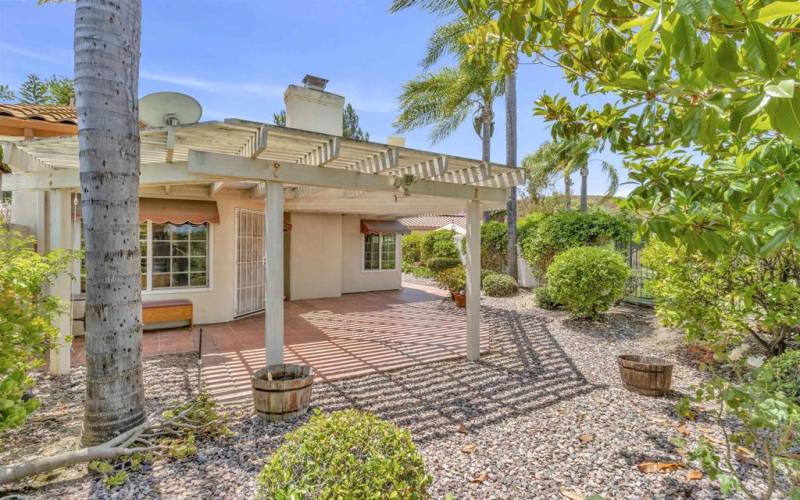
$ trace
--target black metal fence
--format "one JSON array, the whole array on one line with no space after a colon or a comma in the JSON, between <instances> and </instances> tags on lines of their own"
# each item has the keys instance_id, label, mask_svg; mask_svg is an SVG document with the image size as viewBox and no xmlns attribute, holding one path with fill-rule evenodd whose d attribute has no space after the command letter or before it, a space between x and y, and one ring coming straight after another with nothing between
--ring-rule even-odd
<instances>
[{"instance_id":1,"label":"black metal fence","mask_svg":"<svg viewBox=\"0 0 800 500\"><path fill-rule=\"evenodd\" d=\"M653 306L654 302L652 295L648 293L646 285L647 281L652 278L652 271L641 265L640 258L640 253L644 246L631 240L614 242L617 250L623 252L631 269L631 278L628 284L624 301L641 305Z\"/></svg>"}]
</instances>

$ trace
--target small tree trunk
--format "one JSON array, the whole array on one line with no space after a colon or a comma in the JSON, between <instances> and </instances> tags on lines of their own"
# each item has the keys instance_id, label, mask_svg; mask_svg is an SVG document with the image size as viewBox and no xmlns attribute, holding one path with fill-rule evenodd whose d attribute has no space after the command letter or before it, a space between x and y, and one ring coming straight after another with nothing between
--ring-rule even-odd
<instances>
[{"instance_id":1,"label":"small tree trunk","mask_svg":"<svg viewBox=\"0 0 800 500\"><path fill-rule=\"evenodd\" d=\"M86 247L87 287L86 314L86 394L82 441L86 446L102 443L145 422L142 373L142 340L138 200L140 147L139 143L138 90L141 14L141 0L77 0L75 12L75 73L76 103L79 128L79 158L82 201L83 231Z\"/></svg>"},{"instance_id":2,"label":"small tree trunk","mask_svg":"<svg viewBox=\"0 0 800 500\"><path fill-rule=\"evenodd\" d=\"M564 181L565 185L565 208L569 211L571 208L572 184L571 176L567 173L565 173Z\"/></svg>"},{"instance_id":3,"label":"small tree trunk","mask_svg":"<svg viewBox=\"0 0 800 500\"><path fill-rule=\"evenodd\" d=\"M491 162L491 148L492 126L493 117L492 116L492 102L485 102L482 115L482 161L487 163L487 164ZM484 222L488 222L490 219L490 211L483 211L483 218Z\"/></svg>"},{"instance_id":4,"label":"small tree trunk","mask_svg":"<svg viewBox=\"0 0 800 500\"><path fill-rule=\"evenodd\" d=\"M580 170L581 181L580 204L580 212L588 212L588 168L585 164Z\"/></svg>"},{"instance_id":5,"label":"small tree trunk","mask_svg":"<svg viewBox=\"0 0 800 500\"><path fill-rule=\"evenodd\" d=\"M506 76L505 83L506 109L506 164L510 167L517 167L517 130L516 73L512 72ZM507 269L509 274L517 280L518 275L517 262L517 234L516 230L517 212L517 194L516 187L512 187L507 204L507 223L508 229L507 252Z\"/></svg>"}]
</instances>

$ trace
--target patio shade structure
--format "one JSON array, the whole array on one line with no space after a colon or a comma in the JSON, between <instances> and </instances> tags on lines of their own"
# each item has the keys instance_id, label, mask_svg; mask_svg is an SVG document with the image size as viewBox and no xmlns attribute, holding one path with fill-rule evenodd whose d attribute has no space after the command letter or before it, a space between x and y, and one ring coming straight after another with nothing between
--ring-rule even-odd
<instances>
[{"instance_id":1,"label":"patio shade structure","mask_svg":"<svg viewBox=\"0 0 800 500\"><path fill-rule=\"evenodd\" d=\"M467 314L468 358L475 360L479 357L480 227L482 210L503 209L511 189L525 181L522 169L398 146L346 139L332 135L237 119L227 119L184 126L145 129L141 131L140 197L206 200L223 190L237 190L252 198L264 199L266 283L265 338L268 364L281 363L283 356L283 266L284 212L356 214L375 219L434 213L467 213ZM52 196L50 217L63 227L69 227L70 193L79 192L78 154L77 136L4 143L4 159L13 172L2 176L2 189L6 191L43 191ZM66 230L50 232L51 247L69 247Z\"/></svg>"}]
</instances>

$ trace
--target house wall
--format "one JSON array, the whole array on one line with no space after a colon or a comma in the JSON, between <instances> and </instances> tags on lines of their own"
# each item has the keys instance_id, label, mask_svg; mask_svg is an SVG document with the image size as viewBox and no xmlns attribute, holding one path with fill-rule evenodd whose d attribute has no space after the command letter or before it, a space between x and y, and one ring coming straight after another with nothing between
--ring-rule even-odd
<instances>
[{"instance_id":1,"label":"house wall","mask_svg":"<svg viewBox=\"0 0 800 500\"><path fill-rule=\"evenodd\" d=\"M396 247L396 257L397 269L393 270L369 271L364 271L363 262L364 242L360 227L360 217L343 216L342 221L342 252L341 273L342 293L398 289L401 288L401 270L402 254L401 245L398 240Z\"/></svg>"},{"instance_id":2,"label":"house wall","mask_svg":"<svg viewBox=\"0 0 800 500\"><path fill-rule=\"evenodd\" d=\"M297 300L340 296L342 292L342 276L341 267L343 247L342 242L342 216L337 214L314 214L292 213L290 217L292 228L290 233L291 243L289 300Z\"/></svg>"}]
</instances>

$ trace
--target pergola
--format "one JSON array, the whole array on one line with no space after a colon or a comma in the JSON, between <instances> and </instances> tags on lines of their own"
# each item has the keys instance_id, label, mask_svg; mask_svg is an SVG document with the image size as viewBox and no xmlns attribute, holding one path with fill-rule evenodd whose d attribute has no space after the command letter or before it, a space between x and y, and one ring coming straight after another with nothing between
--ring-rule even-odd
<instances>
[{"instance_id":1,"label":"pergola","mask_svg":"<svg viewBox=\"0 0 800 500\"><path fill-rule=\"evenodd\" d=\"M283 215L284 211L315 212L388 216L467 212L467 316L468 358L475 361L479 357L480 289L480 227L483 210L503 208L512 188L525 182L522 169L459 157L443 155L399 146L352 140L325 134L236 119L173 127L142 129L141 134L141 159L140 192L142 196L206 199L225 189L239 189L256 198L264 198L266 282L265 340L268 364L282 363L283 353ZM48 239L50 248L66 247L70 206L68 193L79 192L78 139L74 136L4 143L4 159L13 172L2 176L2 189L6 191L46 191L51 195ZM68 296L68 281L65 293L63 284L54 286L56 294Z\"/></svg>"}]
</instances>

